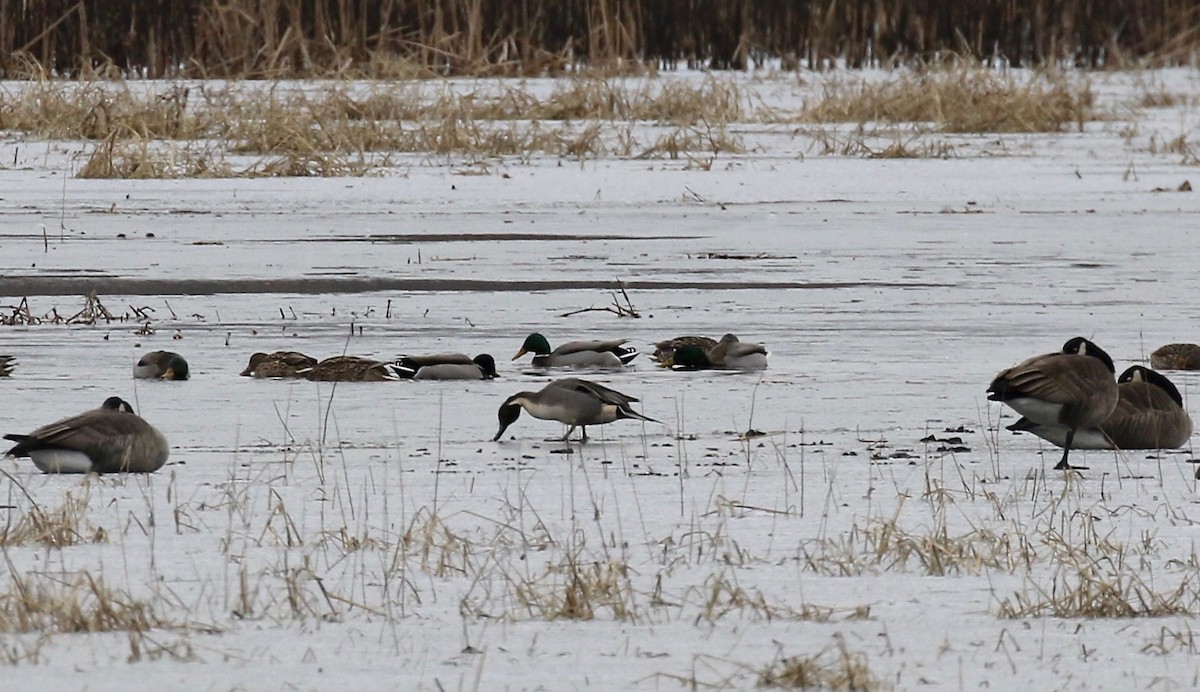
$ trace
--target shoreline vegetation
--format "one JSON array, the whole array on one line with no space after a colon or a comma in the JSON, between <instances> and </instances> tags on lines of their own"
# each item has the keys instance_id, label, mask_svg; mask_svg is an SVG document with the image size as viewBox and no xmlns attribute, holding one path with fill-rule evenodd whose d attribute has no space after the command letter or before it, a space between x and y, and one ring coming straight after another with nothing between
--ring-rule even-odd
<instances>
[{"instance_id":1,"label":"shoreline vegetation","mask_svg":"<svg viewBox=\"0 0 1200 692\"><path fill-rule=\"evenodd\" d=\"M1200 5L1187 0L1132 1L1034 0L1030 2L931 0L912 2L741 0L634 2L630 0L525 0L519 3L477 0L226 0L166 0L152 4L127 0L50 0L34 3L0 0L0 77L121 77L213 79L380 78L467 76L549 76L586 71L629 74L684 67L703 69L744 69L776 60L783 68L884 67L939 62L950 56L1015 67L1117 68L1192 65L1200 48Z\"/></svg>"}]
</instances>

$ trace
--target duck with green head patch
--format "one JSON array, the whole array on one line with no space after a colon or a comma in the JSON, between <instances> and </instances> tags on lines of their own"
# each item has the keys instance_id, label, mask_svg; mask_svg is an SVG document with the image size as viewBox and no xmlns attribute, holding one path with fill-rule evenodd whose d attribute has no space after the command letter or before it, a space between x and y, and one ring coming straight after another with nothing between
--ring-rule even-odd
<instances>
[{"instance_id":1,"label":"duck with green head patch","mask_svg":"<svg viewBox=\"0 0 1200 692\"><path fill-rule=\"evenodd\" d=\"M557 421L570 426L561 440L566 441L577 426L583 429L582 440L587 441L586 426L604 424L623 419L635 419L653 422L660 422L632 410L630 404L639 400L591 381L576 378L565 378L551 382L537 392L524 391L508 397L498 410L499 429L492 441L498 441L509 426L519 418L522 408L535 418Z\"/></svg>"},{"instance_id":2,"label":"duck with green head patch","mask_svg":"<svg viewBox=\"0 0 1200 692\"><path fill-rule=\"evenodd\" d=\"M490 380L498 377L494 358L489 354L480 354L473 359L462 353L442 353L436 354L401 356L395 363L400 377L418 380Z\"/></svg>"},{"instance_id":3,"label":"duck with green head patch","mask_svg":"<svg viewBox=\"0 0 1200 692\"><path fill-rule=\"evenodd\" d=\"M163 467L169 455L169 444L161 433L135 413L128 403L117 397L110 397L98 408L39 428L28 434L7 434L4 438L18 443L6 453L15 457L28 457L43 473L115 473L119 472L150 473Z\"/></svg>"},{"instance_id":4,"label":"duck with green head patch","mask_svg":"<svg viewBox=\"0 0 1200 692\"><path fill-rule=\"evenodd\" d=\"M685 335L666 340L660 341L655 344L655 351L652 356L653 360L660 363L670 362L678 349L687 346L694 346L705 352L713 348L718 344L717 340L708 337L692 335Z\"/></svg>"},{"instance_id":5,"label":"duck with green head patch","mask_svg":"<svg viewBox=\"0 0 1200 692\"><path fill-rule=\"evenodd\" d=\"M142 356L133 368L133 378L143 379L187 380L190 376L189 366L187 361L177 353L166 351L152 351Z\"/></svg>"},{"instance_id":6,"label":"duck with green head patch","mask_svg":"<svg viewBox=\"0 0 1200 692\"><path fill-rule=\"evenodd\" d=\"M767 367L768 352L763 344L742 342L734 334L726 334L713 348L706 350L694 345L686 345L677 349L671 359L663 362L663 366L681 370L696 370L713 369L750 371L763 369Z\"/></svg>"},{"instance_id":7,"label":"duck with green head patch","mask_svg":"<svg viewBox=\"0 0 1200 692\"><path fill-rule=\"evenodd\" d=\"M516 360L527 353L534 353L532 364L538 367L621 367L631 362L638 354L637 350L623 345L627 340L623 339L604 341L576 341L565 343L552 350L546 337L538 333L533 333L526 338L522 346L512 360Z\"/></svg>"}]
</instances>

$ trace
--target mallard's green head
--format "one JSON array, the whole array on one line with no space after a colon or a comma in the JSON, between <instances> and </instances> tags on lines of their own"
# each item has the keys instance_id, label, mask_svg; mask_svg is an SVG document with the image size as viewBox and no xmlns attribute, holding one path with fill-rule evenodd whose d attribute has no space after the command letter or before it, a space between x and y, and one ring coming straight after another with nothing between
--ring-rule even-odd
<instances>
[{"instance_id":1,"label":"mallard's green head","mask_svg":"<svg viewBox=\"0 0 1200 692\"><path fill-rule=\"evenodd\" d=\"M480 354L473 359L473 362L481 368L484 379L491 379L499 377L496 368L494 358L489 354Z\"/></svg>"},{"instance_id":2,"label":"mallard's green head","mask_svg":"<svg viewBox=\"0 0 1200 692\"><path fill-rule=\"evenodd\" d=\"M688 370L696 370L709 368L711 365L705 352L702 348L692 345L685 345L675 350L673 358L673 367L677 369Z\"/></svg>"},{"instance_id":3,"label":"mallard's green head","mask_svg":"<svg viewBox=\"0 0 1200 692\"><path fill-rule=\"evenodd\" d=\"M185 380L189 378L189 370L188 363L180 356L174 354L167 363L167 367L163 375L163 379L174 380Z\"/></svg>"},{"instance_id":4,"label":"mallard's green head","mask_svg":"<svg viewBox=\"0 0 1200 692\"><path fill-rule=\"evenodd\" d=\"M531 333L525 340L521 348L513 358L515 360L528 352L537 355L547 355L551 353L551 349L548 340L544 336L539 333Z\"/></svg>"}]
</instances>

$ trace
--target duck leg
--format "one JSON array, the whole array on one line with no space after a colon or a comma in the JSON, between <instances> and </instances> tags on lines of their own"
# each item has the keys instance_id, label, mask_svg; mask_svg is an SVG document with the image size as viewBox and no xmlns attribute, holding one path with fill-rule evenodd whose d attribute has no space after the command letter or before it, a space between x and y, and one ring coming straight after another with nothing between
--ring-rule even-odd
<instances>
[{"instance_id":1,"label":"duck leg","mask_svg":"<svg viewBox=\"0 0 1200 692\"><path fill-rule=\"evenodd\" d=\"M573 425L570 425L566 433L560 440L567 443L569 436L573 433L577 426Z\"/></svg>"}]
</instances>

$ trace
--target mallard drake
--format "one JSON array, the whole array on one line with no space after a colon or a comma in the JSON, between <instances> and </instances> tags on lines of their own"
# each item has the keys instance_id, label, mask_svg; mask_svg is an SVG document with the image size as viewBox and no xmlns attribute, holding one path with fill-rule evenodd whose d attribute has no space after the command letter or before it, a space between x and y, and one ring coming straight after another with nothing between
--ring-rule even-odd
<instances>
[{"instance_id":1,"label":"mallard drake","mask_svg":"<svg viewBox=\"0 0 1200 692\"><path fill-rule=\"evenodd\" d=\"M1065 428L1063 454L1055 469L1070 469L1068 456L1077 432L1097 426L1109 416L1117 405L1118 393L1113 362L1107 353L1084 337L1075 337L1065 343L1061 352L1035 356L999 373L987 389L989 400L1003 402L1037 425Z\"/></svg>"},{"instance_id":2,"label":"mallard drake","mask_svg":"<svg viewBox=\"0 0 1200 692\"><path fill-rule=\"evenodd\" d=\"M308 373L308 379L318 381L392 381L401 379L395 364L354 356L336 356L319 361Z\"/></svg>"},{"instance_id":3,"label":"mallard drake","mask_svg":"<svg viewBox=\"0 0 1200 692\"><path fill-rule=\"evenodd\" d=\"M1156 370L1200 370L1200 345L1189 343L1175 343L1165 345L1155 350L1150 357L1150 367Z\"/></svg>"},{"instance_id":4,"label":"mallard drake","mask_svg":"<svg viewBox=\"0 0 1200 692\"><path fill-rule=\"evenodd\" d=\"M1073 449L1117 449L1124 450L1180 448L1190 439L1193 427L1191 419L1183 405L1182 397L1173 383L1163 375L1143 366L1132 366L1118 378L1118 401L1112 412L1099 426L1077 430L1071 444ZM1060 447L1065 447L1069 429L1063 426L1042 425L1023 417L1006 429L1030 432Z\"/></svg>"},{"instance_id":5,"label":"mallard drake","mask_svg":"<svg viewBox=\"0 0 1200 692\"><path fill-rule=\"evenodd\" d=\"M539 333L533 333L526 338L521 348L511 360L516 360L527 353L534 353L533 365L540 367L560 367L583 366L615 367L626 365L639 354L635 348L623 346L625 339L605 341L574 341L563 344L552 351L547 339Z\"/></svg>"},{"instance_id":6,"label":"mallard drake","mask_svg":"<svg viewBox=\"0 0 1200 692\"><path fill-rule=\"evenodd\" d=\"M443 353L411 356L401 356L395 363L400 377L422 380L469 380L492 379L498 377L494 358L488 354L480 354L473 359L462 353Z\"/></svg>"},{"instance_id":7,"label":"mallard drake","mask_svg":"<svg viewBox=\"0 0 1200 692\"><path fill-rule=\"evenodd\" d=\"M277 351L272 353L254 353L250 358L247 366L239 375L244 376L251 376L257 378L302 378L317 365L317 359L299 352L289 351Z\"/></svg>"},{"instance_id":8,"label":"mallard drake","mask_svg":"<svg viewBox=\"0 0 1200 692\"><path fill-rule=\"evenodd\" d=\"M15 356L9 355L0 355L0 377L9 376L17 364Z\"/></svg>"},{"instance_id":9,"label":"mallard drake","mask_svg":"<svg viewBox=\"0 0 1200 692\"><path fill-rule=\"evenodd\" d=\"M189 376L189 367L187 361L177 353L166 351L153 351L147 353L140 358L133 368L133 377L143 379L187 380Z\"/></svg>"},{"instance_id":10,"label":"mallard drake","mask_svg":"<svg viewBox=\"0 0 1200 692\"><path fill-rule=\"evenodd\" d=\"M761 370L767 367L768 352L762 344L742 342L733 334L726 334L716 346L706 351L694 345L685 345L676 350L671 359L664 361L663 365L682 370L721 369L730 370Z\"/></svg>"},{"instance_id":11,"label":"mallard drake","mask_svg":"<svg viewBox=\"0 0 1200 692\"><path fill-rule=\"evenodd\" d=\"M586 441L586 426L603 424L623 419L637 419L653 422L657 421L632 410L629 405L638 399L590 381L574 378L565 378L551 382L537 392L520 392L507 398L498 410L499 429L492 441L498 441L508 427L517 420L522 408L535 418L558 421L570 426L561 440L566 441L576 427L583 427L582 439Z\"/></svg>"},{"instance_id":12,"label":"mallard drake","mask_svg":"<svg viewBox=\"0 0 1200 692\"><path fill-rule=\"evenodd\" d=\"M160 432L136 414L128 403L117 397L110 397L99 408L41 427L26 435L8 434L4 438L18 443L6 453L15 457L29 457L36 467L46 473L106 473L125 472L148 473L161 469L169 455L169 444Z\"/></svg>"},{"instance_id":13,"label":"mallard drake","mask_svg":"<svg viewBox=\"0 0 1200 692\"><path fill-rule=\"evenodd\" d=\"M691 335L685 335L655 343L655 351L651 358L660 363L671 362L677 349L686 346L694 346L706 352L717 345L717 341L708 337Z\"/></svg>"}]
</instances>

